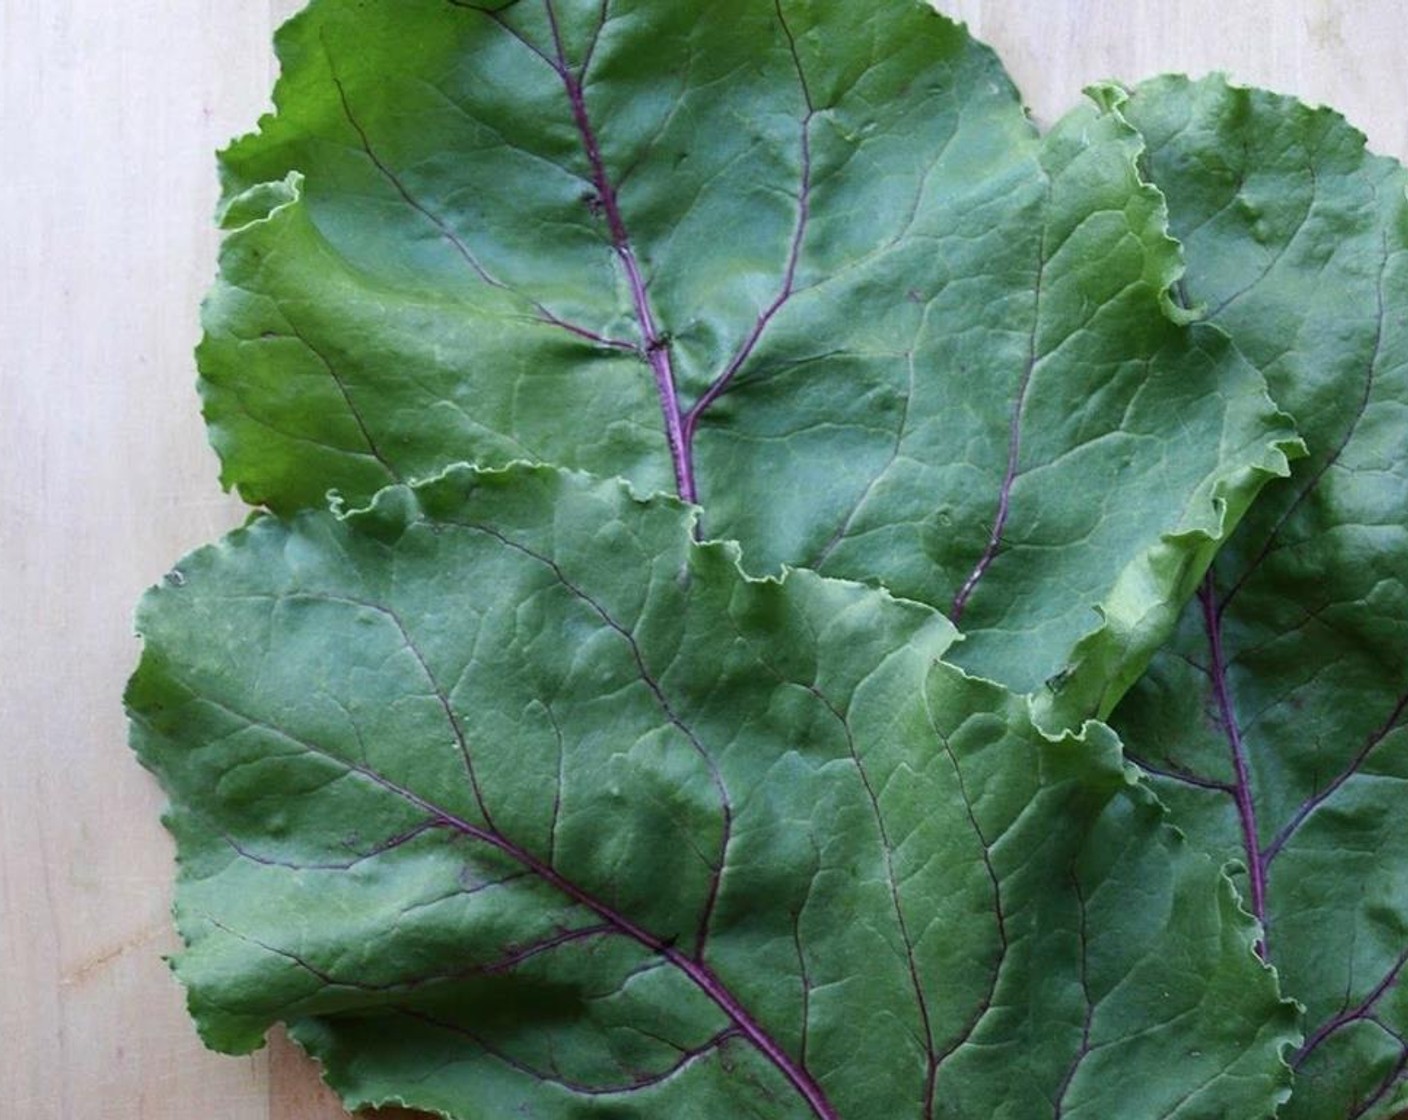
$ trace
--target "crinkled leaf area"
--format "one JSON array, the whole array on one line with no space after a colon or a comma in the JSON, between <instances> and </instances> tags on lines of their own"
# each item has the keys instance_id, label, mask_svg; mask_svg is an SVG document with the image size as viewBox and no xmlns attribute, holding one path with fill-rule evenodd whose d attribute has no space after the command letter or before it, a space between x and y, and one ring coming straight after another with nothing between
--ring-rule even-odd
<instances>
[{"instance_id":1,"label":"crinkled leaf area","mask_svg":"<svg viewBox=\"0 0 1408 1120\"><path fill-rule=\"evenodd\" d=\"M1267 478L1284 473L1294 434L1266 397L1263 381L1218 331L1187 325L1169 293L1182 268L1160 196L1137 175L1141 143L1113 105L1078 111L1041 139L996 58L959 27L912 0L863 5L845 0L529 0L482 6L463 0L318 0L281 32L277 112L223 154L228 234L200 357L207 416L228 484L281 512L320 506L329 488L360 505L385 484L434 474L455 462L548 461L702 502L708 535L740 540L751 571L791 564L884 586L947 612L969 639L952 655L965 667L1025 692L1050 688L1053 724L1108 711L1173 624L1215 549Z\"/></svg>"},{"instance_id":2,"label":"crinkled leaf area","mask_svg":"<svg viewBox=\"0 0 1408 1120\"><path fill-rule=\"evenodd\" d=\"M1268 488L1224 550L1174 640L1116 713L1116 724L1195 843L1220 859L1238 859L1248 906L1265 924L1264 950L1289 995L1305 1004L1305 1042L1290 1058L1297 1075L1288 1120L1346 1117L1387 1120L1408 1105L1408 841L1402 818L1408 767L1408 200L1408 172L1397 162L1365 154L1363 137L1332 112L1217 80L1162 79L1136 90L1125 110L1148 139L1150 175L1168 195L1174 230L1188 245L1188 292L1265 372L1275 398L1293 414L1311 451L1289 478Z\"/></svg>"},{"instance_id":3,"label":"crinkled leaf area","mask_svg":"<svg viewBox=\"0 0 1408 1120\"><path fill-rule=\"evenodd\" d=\"M182 862L176 912L188 947L175 962L206 1041L222 1050L247 1051L280 1018L326 1063L329 1079L351 1105L398 1101L453 1117L1000 1118L1267 1116L1285 1089L1289 1013L1250 948L1255 928L1212 863L1190 849L1123 765L1116 739L1100 724L1056 740L1034 729L1027 702L940 662L954 631L936 612L865 587L795 571L780 581L745 578L733 547L693 541L690 510L669 499L637 500L622 486L540 467L493 472L459 468L434 481L386 490L362 513L265 517L184 561L141 607L145 654L128 692L136 748L167 789Z\"/></svg>"}]
</instances>

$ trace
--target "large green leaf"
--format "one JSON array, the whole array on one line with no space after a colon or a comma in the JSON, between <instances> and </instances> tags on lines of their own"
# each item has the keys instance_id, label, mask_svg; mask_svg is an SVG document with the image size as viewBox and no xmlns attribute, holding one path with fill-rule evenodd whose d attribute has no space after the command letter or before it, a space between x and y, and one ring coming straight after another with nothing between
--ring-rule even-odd
<instances>
[{"instance_id":1,"label":"large green leaf","mask_svg":"<svg viewBox=\"0 0 1408 1120\"><path fill-rule=\"evenodd\" d=\"M1188 292L1266 372L1275 397L1296 417L1312 452L1288 479L1268 489L1222 555L1174 643L1116 714L1125 739L1150 768L1183 827L1207 850L1243 861L1247 902L1265 924L1265 953L1280 971L1286 991L1305 1004L1307 1042L1293 1059L1299 1078L1287 1118L1388 1117L1408 1102L1408 840L1403 816L1408 770L1408 185L1402 166L1364 153L1363 138L1334 113L1213 80L1165 79L1138 89L1127 110L1149 140L1149 169L1170 200L1174 230L1188 246Z\"/></svg>"},{"instance_id":2,"label":"large green leaf","mask_svg":"<svg viewBox=\"0 0 1408 1120\"><path fill-rule=\"evenodd\" d=\"M182 863L176 913L189 947L175 962L206 1040L221 1049L248 1050L278 1018L322 1060L350 1105L399 1101L455 1117L970 1118L1267 1117L1285 1088L1289 1011L1251 950L1255 928L1215 866L1166 825L1155 799L1131 778L1106 727L1054 740L1033 729L1026 701L937 661L954 634L939 614L859 585L793 571L783 582L746 579L732 547L691 540L692 513L671 499L636 500L623 487L539 467L482 473L462 467L413 489L393 488L347 519L311 511L287 525L267 516L183 561L140 609L147 650L129 691L138 751L167 787Z\"/></svg>"},{"instance_id":3,"label":"large green leaf","mask_svg":"<svg viewBox=\"0 0 1408 1120\"><path fill-rule=\"evenodd\" d=\"M454 462L552 461L702 501L708 535L739 539L754 571L787 563L886 586L946 611L969 636L955 656L964 666L1027 691L1051 684L1054 721L1108 709L1174 622L1220 540L1295 443L1256 374L1217 332L1188 325L1168 294L1181 269L1160 196L1137 178L1138 138L1112 107L1082 109L1040 140L995 58L957 26L912 0L724 0L708 3L667 0L319 0L281 32L277 113L224 154L227 238L201 356L207 414L228 484L281 512L319 504L330 487L359 504L386 483L433 474Z\"/></svg>"}]
</instances>

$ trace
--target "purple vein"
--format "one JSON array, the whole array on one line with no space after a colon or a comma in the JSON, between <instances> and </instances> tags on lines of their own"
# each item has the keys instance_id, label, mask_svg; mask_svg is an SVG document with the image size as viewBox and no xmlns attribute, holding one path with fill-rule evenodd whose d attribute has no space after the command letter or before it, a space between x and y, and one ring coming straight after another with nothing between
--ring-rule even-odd
<instances>
[{"instance_id":1,"label":"purple vein","mask_svg":"<svg viewBox=\"0 0 1408 1120\"><path fill-rule=\"evenodd\" d=\"M441 825L497 850L573 902L596 915L613 930L649 950L676 968L713 1002L804 1099L818 1120L839 1120L839 1116L812 1075L771 1037L709 966L676 948L672 939L656 935L557 871L554 867L493 828L472 823L436 805L370 767L345 758L320 745L241 712L209 696L201 700L252 727L256 727L342 767L436 819Z\"/></svg>"},{"instance_id":2,"label":"purple vein","mask_svg":"<svg viewBox=\"0 0 1408 1120\"><path fill-rule=\"evenodd\" d=\"M201 915L209 924L241 942L255 946L272 955L280 957L306 972L327 987L352 987L368 990L379 990L377 986L361 984L349 985L316 966L294 951L272 945L252 935L238 931L225 924L211 914L207 912Z\"/></svg>"},{"instance_id":3,"label":"purple vein","mask_svg":"<svg viewBox=\"0 0 1408 1120\"><path fill-rule=\"evenodd\" d=\"M1222 626L1213 573L1209 571L1199 592L1199 597L1210 650L1209 674L1222 725L1229 744L1235 777L1233 792L1246 856L1250 883L1252 912L1262 926L1262 935L1256 944L1256 951L1263 959L1267 959L1265 862L1260 847L1255 809L1245 748L1229 685L1227 664L1222 641Z\"/></svg>"},{"instance_id":4,"label":"purple vein","mask_svg":"<svg viewBox=\"0 0 1408 1120\"><path fill-rule=\"evenodd\" d=\"M421 1011L402 1007L397 1009L401 1014L441 1030L468 1038L493 1058L519 1073L538 1081L554 1084L578 1096L593 1097L623 1095L661 1084L696 1062L721 1048L726 1042L740 1034L736 1027L727 1028L695 1048L686 1048L670 1045L680 1053L674 1063L658 1073L646 1075L634 1075L635 1079L628 1084L619 1086L598 1086L569 1079L554 1067L550 1074L534 1067L492 1044L481 1034L461 1024L453 1023Z\"/></svg>"},{"instance_id":5,"label":"purple vein","mask_svg":"<svg viewBox=\"0 0 1408 1120\"><path fill-rule=\"evenodd\" d=\"M1357 1104L1346 1120L1358 1120L1381 1101L1408 1072L1408 1041L1403 1036L1375 1018L1374 1022L1397 1042L1400 1048L1400 1055L1397 1062L1376 1088ZM1399 1110L1391 1120L1402 1120L1405 1113Z\"/></svg>"},{"instance_id":6,"label":"purple vein","mask_svg":"<svg viewBox=\"0 0 1408 1120\"><path fill-rule=\"evenodd\" d=\"M357 134L362 150L377 171L393 188L405 204L434 226L443 238L485 284L498 288L504 287L503 283L488 272L458 234L437 214L422 203L412 194L401 179L381 158L372 144L368 133L353 111L346 89L340 78L334 72L332 81L337 91L344 116L350 126Z\"/></svg>"},{"instance_id":7,"label":"purple vein","mask_svg":"<svg viewBox=\"0 0 1408 1120\"><path fill-rule=\"evenodd\" d=\"M243 859L263 866L274 867L295 871L347 871L379 856L389 853L431 831L443 827L439 820L432 819L423 822L410 829L379 843L369 851L342 862L302 863L262 855L247 847L228 833L217 830L226 844Z\"/></svg>"},{"instance_id":8,"label":"purple vein","mask_svg":"<svg viewBox=\"0 0 1408 1120\"><path fill-rule=\"evenodd\" d=\"M724 369L690 409L684 420L685 452L692 454L692 442L700 417L728 388L737 373L751 355L769 324L794 293L797 269L810 217L812 166L810 127L817 111L810 90L795 39L781 7L781 0L774 0L776 15L785 37L806 108L801 124L800 137L801 180L797 197L798 208L781 285L773 299L756 318L752 327Z\"/></svg>"},{"instance_id":9,"label":"purple vein","mask_svg":"<svg viewBox=\"0 0 1408 1120\"><path fill-rule=\"evenodd\" d=\"M1183 769L1174 767L1161 768L1126 750L1126 758L1148 774L1197 788L1235 796L1236 788L1233 784L1205 777Z\"/></svg>"},{"instance_id":10,"label":"purple vein","mask_svg":"<svg viewBox=\"0 0 1408 1120\"><path fill-rule=\"evenodd\" d=\"M1344 435L1325 460L1300 490L1291 503L1275 522L1265 542L1223 598L1219 611L1225 611L1233 599L1270 553L1286 523L1319 485L1324 476L1337 462L1351 441L1368 409L1372 396L1383 348L1386 311L1384 300L1384 284L1390 255L1385 237L1384 252L1376 291L1377 307L1376 333L1357 408Z\"/></svg>"},{"instance_id":11,"label":"purple vein","mask_svg":"<svg viewBox=\"0 0 1408 1120\"><path fill-rule=\"evenodd\" d=\"M583 76L588 70L609 18L609 10L610 0L600 0L597 19L597 24L583 54L582 60L579 66L579 71ZM554 14L550 12L550 17Z\"/></svg>"},{"instance_id":12,"label":"purple vein","mask_svg":"<svg viewBox=\"0 0 1408 1120\"><path fill-rule=\"evenodd\" d=\"M556 856L558 833L561 814L563 794L565 786L565 743L563 733L550 704L544 703L543 707L553 728L557 747L558 762L556 783L550 820L547 850L549 862L553 862Z\"/></svg>"},{"instance_id":13,"label":"purple vein","mask_svg":"<svg viewBox=\"0 0 1408 1120\"><path fill-rule=\"evenodd\" d=\"M510 971L529 960L560 947L580 941L618 932L611 925L598 925L565 930L530 945L513 948L504 956L476 970L485 975L494 975Z\"/></svg>"},{"instance_id":14,"label":"purple vein","mask_svg":"<svg viewBox=\"0 0 1408 1120\"><path fill-rule=\"evenodd\" d=\"M333 83L337 90L345 118L358 137L362 150L377 171L390 185L406 205L430 223L484 284L524 300L537 314L538 320L602 347L635 352L636 347L632 343L609 337L563 319L540 302L515 289L489 272L463 239L442 217L418 200L410 191L403 181L381 158L372 144L369 135L354 113L344 85L334 72Z\"/></svg>"},{"instance_id":15,"label":"purple vein","mask_svg":"<svg viewBox=\"0 0 1408 1120\"><path fill-rule=\"evenodd\" d=\"M379 994L412 992L432 986L505 973L537 957L576 942L604 936L615 936L620 932L605 924L559 931L532 944L509 949L504 956L484 964L478 964L447 972L434 972L385 983L345 980L314 965L298 953L272 945L226 926L207 914L207 919L227 934L291 961L327 986Z\"/></svg>"},{"instance_id":16,"label":"purple vein","mask_svg":"<svg viewBox=\"0 0 1408 1120\"><path fill-rule=\"evenodd\" d=\"M558 66L551 57L504 18L504 12L515 5L519 0L511 0L497 9L463 0L447 0L452 6L480 13L491 20L526 48L555 70Z\"/></svg>"},{"instance_id":17,"label":"purple vein","mask_svg":"<svg viewBox=\"0 0 1408 1120\"><path fill-rule=\"evenodd\" d=\"M914 348L904 352L908 377L908 383L899 420L896 426L894 445L886 462L868 481L846 515L827 541L817 553L805 566L820 571L830 556L844 540L877 487L898 460L908 427L909 416L916 388L916 376Z\"/></svg>"},{"instance_id":18,"label":"purple vein","mask_svg":"<svg viewBox=\"0 0 1408 1120\"><path fill-rule=\"evenodd\" d=\"M298 327L289 322L288 326L291 333L322 365L332 381L354 421L370 453L395 481L402 481L402 477L379 448L360 410L354 401L345 382L333 364L320 349L311 342Z\"/></svg>"},{"instance_id":19,"label":"purple vein","mask_svg":"<svg viewBox=\"0 0 1408 1120\"><path fill-rule=\"evenodd\" d=\"M1312 813L1350 779L1357 774L1373 752L1395 728L1408 708L1408 693L1404 693L1388 717L1366 740L1364 745L1344 770L1322 789L1305 800L1284 827L1280 830L1267 847L1263 855L1264 863L1269 866L1288 841Z\"/></svg>"},{"instance_id":20,"label":"purple vein","mask_svg":"<svg viewBox=\"0 0 1408 1120\"><path fill-rule=\"evenodd\" d=\"M1408 950L1404 950L1378 985L1357 1005L1343 1009L1316 1029L1296 1053L1291 1062L1292 1068L1298 1069L1324 1041L1337 1031L1349 1024L1370 1018L1378 1001L1394 987L1408 959Z\"/></svg>"},{"instance_id":21,"label":"purple vein","mask_svg":"<svg viewBox=\"0 0 1408 1120\"><path fill-rule=\"evenodd\" d=\"M679 497L688 502L697 502L697 491L673 371L669 340L658 327L645 283L622 215L616 190L606 170L598 139L586 107L582 73L574 71L568 62L560 28L552 0L545 0L555 51L554 69L563 84L615 251L626 276L646 358L652 370L658 391Z\"/></svg>"},{"instance_id":22,"label":"purple vein","mask_svg":"<svg viewBox=\"0 0 1408 1120\"><path fill-rule=\"evenodd\" d=\"M1037 347L1041 310L1042 285L1047 262L1046 231L1044 227L1035 276L1035 299L1032 324L1028 340L1028 355L1019 383L1009 425L1007 462L999 489L997 508L985 549L955 597L948 616L955 625L959 624L969 599L995 559L1002 542L1010 509L1011 495L1017 475L1020 457L1022 416L1029 388L1037 362Z\"/></svg>"},{"instance_id":23,"label":"purple vein","mask_svg":"<svg viewBox=\"0 0 1408 1120\"><path fill-rule=\"evenodd\" d=\"M732 802L717 763L693 729L679 715L665 693L661 684L646 662L642 651L633 633L619 622L595 599L570 579L554 560L529 548L486 525L458 522L462 527L485 534L549 569L560 585L589 608L627 644L641 680L652 694L658 706L669 722L685 737L708 770L719 799L722 819L719 853L710 868L710 879L707 897L701 912L696 941L695 956L702 961L712 916L718 899L722 875L732 834L733 816Z\"/></svg>"},{"instance_id":24,"label":"purple vein","mask_svg":"<svg viewBox=\"0 0 1408 1120\"><path fill-rule=\"evenodd\" d=\"M959 791L970 825L978 839L986 873L991 885L998 940L998 949L990 977L988 989L961 1031L935 1058L931 1072L931 1085L936 1088L938 1069L970 1039L993 1004L997 987L1010 944L1002 898L1001 881L992 862L990 845L973 808L956 754L948 737L939 727L938 723L930 710L929 721L945 752L954 771Z\"/></svg>"},{"instance_id":25,"label":"purple vein","mask_svg":"<svg viewBox=\"0 0 1408 1120\"><path fill-rule=\"evenodd\" d=\"M1308 168L1311 184L1311 193L1305 209L1291 234L1271 255L1256 277L1226 297L1213 309L1207 313L1207 319L1215 321L1220 314L1234 302L1240 299L1263 281L1287 254L1295 242L1307 227L1318 200L1318 173L1313 163ZM1187 245L1187 238L1183 237L1183 242Z\"/></svg>"},{"instance_id":26,"label":"purple vein","mask_svg":"<svg viewBox=\"0 0 1408 1120\"><path fill-rule=\"evenodd\" d=\"M1077 876L1072 872L1070 880L1079 905L1079 945L1080 949L1079 978L1085 1006L1080 1044L1060 1084L1054 1105L1053 1120L1060 1120L1063 1113L1065 1098L1080 1066L1091 1052L1091 1038L1095 1003L1089 985L1089 949L1088 914L1086 899Z\"/></svg>"},{"instance_id":27,"label":"purple vein","mask_svg":"<svg viewBox=\"0 0 1408 1120\"><path fill-rule=\"evenodd\" d=\"M405 647L417 663L430 686L443 715L451 728L477 806L486 824L494 828L494 822L475 768L467 736L446 691L440 683L403 622L397 613L389 608L379 607L393 623L402 637Z\"/></svg>"},{"instance_id":28,"label":"purple vein","mask_svg":"<svg viewBox=\"0 0 1408 1120\"><path fill-rule=\"evenodd\" d=\"M933 1090L937 1064L936 1050L930 1011L916 956L914 939L908 927L894 864L894 850L880 805L880 798L858 750L848 720L815 685L803 686L824 706L841 726L852 763L862 783L881 842L887 882L905 953L908 972L920 1015L927 1071L923 1100L923 1115L927 1118L933 1115Z\"/></svg>"},{"instance_id":29,"label":"purple vein","mask_svg":"<svg viewBox=\"0 0 1408 1120\"><path fill-rule=\"evenodd\" d=\"M809 1037L810 997L812 988L807 964L802 942L800 929L801 911L793 911L793 939L799 967L799 975L801 987L801 1021L799 1055L800 1062L806 1066Z\"/></svg>"},{"instance_id":30,"label":"purple vein","mask_svg":"<svg viewBox=\"0 0 1408 1120\"><path fill-rule=\"evenodd\" d=\"M288 598L308 598L328 602L341 602L380 614L389 620L396 629L406 650L416 662L452 732L473 797L483 819L492 827L493 819L477 774L467 735L445 689L441 685L399 614L391 608L372 601L349 596L339 596L327 594L293 593Z\"/></svg>"}]
</instances>

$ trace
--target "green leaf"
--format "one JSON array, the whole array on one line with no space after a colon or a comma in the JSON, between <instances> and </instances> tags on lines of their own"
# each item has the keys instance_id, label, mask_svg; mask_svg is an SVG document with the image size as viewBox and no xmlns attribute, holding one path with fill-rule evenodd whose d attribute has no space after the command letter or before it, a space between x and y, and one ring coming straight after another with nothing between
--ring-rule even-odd
<instances>
[{"instance_id":1,"label":"green leaf","mask_svg":"<svg viewBox=\"0 0 1408 1120\"><path fill-rule=\"evenodd\" d=\"M1293 414L1311 450L1289 479L1269 487L1225 550L1174 643L1116 713L1123 736L1158 781L1181 826L1207 851L1242 861L1248 905L1265 922L1265 950L1289 994L1304 1003L1307 1041L1292 1059L1299 1078L1287 1119L1388 1118L1408 1104L1408 990L1401 981L1408 954L1408 836L1401 825L1408 763L1408 189L1408 173L1396 162L1365 154L1363 137L1332 112L1214 80L1163 79L1139 88L1126 110L1148 139L1150 172L1169 199L1174 230L1188 247L1188 292L1265 372L1276 399Z\"/></svg>"},{"instance_id":2,"label":"green leaf","mask_svg":"<svg viewBox=\"0 0 1408 1120\"><path fill-rule=\"evenodd\" d=\"M499 473L458 468L433 481L383 492L369 509L344 518L312 511L287 524L267 516L186 559L140 609L146 651L128 693L137 750L166 786L182 862L176 914L189 947L175 961L206 1041L243 1052L279 1018L320 1058L349 1106L401 1102L454 1117L996 1118L1266 1117L1285 1090L1290 1011L1250 949L1255 927L1216 868L1163 822L1161 806L1129 775L1105 726L1053 739L1034 729L1026 701L937 661L954 637L941 615L862 586L795 571L780 581L745 578L734 547L691 540L693 513L671 499L637 500L618 484L522 465Z\"/></svg>"},{"instance_id":3,"label":"green leaf","mask_svg":"<svg viewBox=\"0 0 1408 1120\"><path fill-rule=\"evenodd\" d=\"M1170 628L1221 539L1297 444L1254 371L1217 331L1191 326L1169 293L1182 268L1160 197L1135 172L1141 145L1109 96L1038 138L997 60L959 27L912 0L725 0L713 2L518 0L484 8L463 0L319 0L281 32L277 113L224 154L227 238L200 356L207 416L228 484L281 512L321 505L329 488L358 505L387 483L434 474L453 462L549 461L702 501L708 535L738 539L754 571L789 564L872 582L946 611L969 636L954 656L967 668L1027 692L1048 685L1052 724L1108 711Z\"/></svg>"}]
</instances>

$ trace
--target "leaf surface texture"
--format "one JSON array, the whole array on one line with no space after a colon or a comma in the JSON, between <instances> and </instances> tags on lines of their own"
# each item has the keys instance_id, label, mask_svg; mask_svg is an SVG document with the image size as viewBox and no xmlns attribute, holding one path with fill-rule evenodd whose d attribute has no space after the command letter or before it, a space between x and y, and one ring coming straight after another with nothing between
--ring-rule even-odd
<instances>
[{"instance_id":1,"label":"leaf surface texture","mask_svg":"<svg viewBox=\"0 0 1408 1120\"><path fill-rule=\"evenodd\" d=\"M182 863L177 916L189 947L176 962L206 1041L222 1050L250 1050L277 1019L326 1063L330 1080L352 1107L396 1101L456 1117L1074 1117L1264 1116L1284 1093L1291 1012L1250 950L1255 928L1215 865L1186 844L1126 767L1107 727L1051 739L1034 728L1026 701L937 660L954 637L942 615L863 586L794 571L782 582L744 577L732 547L692 541L690 511L670 499L637 500L620 486L538 467L482 473L462 467L413 489L395 488L347 519L310 511L287 525L267 516L186 560L141 608L146 654L129 690L137 750L167 787Z\"/></svg>"}]
</instances>

